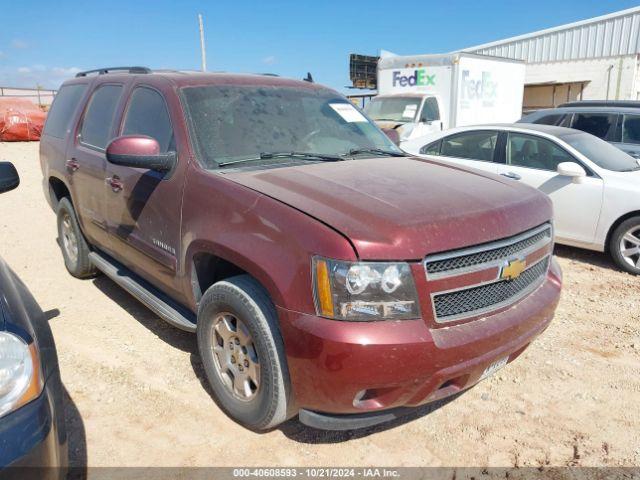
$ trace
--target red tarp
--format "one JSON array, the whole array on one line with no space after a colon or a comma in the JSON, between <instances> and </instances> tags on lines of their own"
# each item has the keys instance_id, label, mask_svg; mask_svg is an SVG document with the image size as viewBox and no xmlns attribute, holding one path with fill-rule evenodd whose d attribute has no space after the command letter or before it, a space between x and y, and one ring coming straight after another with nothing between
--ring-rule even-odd
<instances>
[{"instance_id":1,"label":"red tarp","mask_svg":"<svg viewBox=\"0 0 640 480\"><path fill-rule=\"evenodd\" d=\"M35 141L39 140L43 127L46 113L29 100L6 97L0 97L0 141Z\"/></svg>"}]
</instances>

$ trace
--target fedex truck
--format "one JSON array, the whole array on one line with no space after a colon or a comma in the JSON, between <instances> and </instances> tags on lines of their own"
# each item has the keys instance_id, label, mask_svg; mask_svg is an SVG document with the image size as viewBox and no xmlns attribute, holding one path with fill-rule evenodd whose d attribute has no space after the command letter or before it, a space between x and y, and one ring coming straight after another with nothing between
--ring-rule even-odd
<instances>
[{"instance_id":1,"label":"fedex truck","mask_svg":"<svg viewBox=\"0 0 640 480\"><path fill-rule=\"evenodd\" d=\"M410 56L384 55L379 58L377 74L378 95L367 104L365 111L381 128L397 130L401 141L417 138L432 132L459 126L489 123L512 123L521 118L523 98L525 67L524 62L467 53L456 53L443 55L422 55Z\"/></svg>"}]
</instances>

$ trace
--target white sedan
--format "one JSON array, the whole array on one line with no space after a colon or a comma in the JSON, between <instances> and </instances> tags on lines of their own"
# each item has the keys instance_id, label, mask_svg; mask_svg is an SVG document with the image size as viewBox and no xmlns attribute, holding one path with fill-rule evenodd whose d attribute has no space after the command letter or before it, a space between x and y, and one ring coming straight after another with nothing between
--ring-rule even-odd
<instances>
[{"instance_id":1,"label":"white sedan","mask_svg":"<svg viewBox=\"0 0 640 480\"><path fill-rule=\"evenodd\" d=\"M595 136L576 130L554 126L529 124L458 127L402 143L401 148L410 154L468 166L502 175L540 189L552 199L554 208L556 242L598 251L609 250L616 263L629 273L640 274L640 165L637 160Z\"/></svg>"}]
</instances>

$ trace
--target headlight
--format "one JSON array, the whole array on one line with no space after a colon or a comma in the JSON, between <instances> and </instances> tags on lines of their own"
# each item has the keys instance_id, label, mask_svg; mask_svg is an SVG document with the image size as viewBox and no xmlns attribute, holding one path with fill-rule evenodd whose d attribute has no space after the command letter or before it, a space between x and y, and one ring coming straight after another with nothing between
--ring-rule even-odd
<instances>
[{"instance_id":1,"label":"headlight","mask_svg":"<svg viewBox=\"0 0 640 480\"><path fill-rule=\"evenodd\" d=\"M334 319L360 321L394 319L414 319L419 317L418 299L411 269L408 263L370 262L352 262L332 260L314 256L313 261L314 299L318 315Z\"/></svg>"},{"instance_id":2,"label":"headlight","mask_svg":"<svg viewBox=\"0 0 640 480\"><path fill-rule=\"evenodd\" d=\"M8 332L0 332L0 416L16 409L34 399L41 393L42 389L37 351L34 345L29 345L18 336Z\"/></svg>"}]
</instances>

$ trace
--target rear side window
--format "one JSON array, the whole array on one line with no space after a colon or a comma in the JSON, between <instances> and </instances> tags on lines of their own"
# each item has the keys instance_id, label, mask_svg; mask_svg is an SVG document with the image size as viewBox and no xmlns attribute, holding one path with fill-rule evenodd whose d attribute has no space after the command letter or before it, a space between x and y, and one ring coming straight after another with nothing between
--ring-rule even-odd
<instances>
[{"instance_id":1,"label":"rear side window","mask_svg":"<svg viewBox=\"0 0 640 480\"><path fill-rule=\"evenodd\" d=\"M93 93L84 116L80 134L82 143L86 145L101 149L105 149L110 139L110 134L117 104L122 92L123 87L120 85L105 85L100 87Z\"/></svg>"},{"instance_id":2,"label":"rear side window","mask_svg":"<svg viewBox=\"0 0 640 480\"><path fill-rule=\"evenodd\" d=\"M438 141L424 146L420 149L420 153L422 154L433 155L439 155L440 153L440 148L442 141Z\"/></svg>"},{"instance_id":3,"label":"rear side window","mask_svg":"<svg viewBox=\"0 0 640 480\"><path fill-rule=\"evenodd\" d=\"M640 144L640 115L624 115L623 117L622 138L622 142L625 143Z\"/></svg>"},{"instance_id":4,"label":"rear side window","mask_svg":"<svg viewBox=\"0 0 640 480\"><path fill-rule=\"evenodd\" d=\"M69 131L72 118L87 88L87 84L76 84L70 85L62 86L58 92L48 114L43 134L59 138L65 138Z\"/></svg>"},{"instance_id":5,"label":"rear side window","mask_svg":"<svg viewBox=\"0 0 640 480\"><path fill-rule=\"evenodd\" d=\"M546 115L542 116L535 121L536 124L553 125L559 125L562 120L563 120L564 114L548 114L550 115Z\"/></svg>"},{"instance_id":6,"label":"rear side window","mask_svg":"<svg viewBox=\"0 0 640 480\"><path fill-rule=\"evenodd\" d=\"M617 114L583 113L575 113L572 125L572 128L580 130L591 134L602 139L610 139L614 134Z\"/></svg>"},{"instance_id":7,"label":"rear side window","mask_svg":"<svg viewBox=\"0 0 640 480\"><path fill-rule=\"evenodd\" d=\"M493 161L494 153L497 141L498 133L495 131L475 131L454 135L443 139L440 151L440 155L444 156L486 161Z\"/></svg>"},{"instance_id":8,"label":"rear side window","mask_svg":"<svg viewBox=\"0 0 640 480\"><path fill-rule=\"evenodd\" d=\"M153 138L159 143L161 152L165 153L171 150L175 150L173 130L165 101L161 94L155 90L144 87L139 87L134 90L128 107L122 132L123 135L145 135Z\"/></svg>"}]
</instances>

